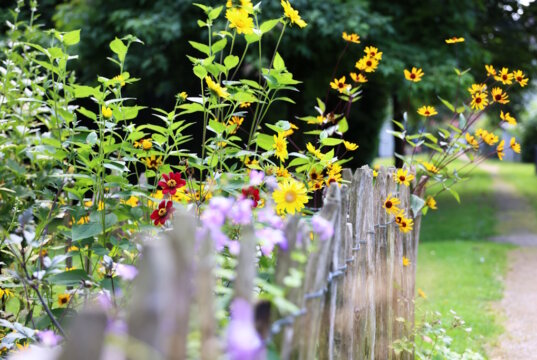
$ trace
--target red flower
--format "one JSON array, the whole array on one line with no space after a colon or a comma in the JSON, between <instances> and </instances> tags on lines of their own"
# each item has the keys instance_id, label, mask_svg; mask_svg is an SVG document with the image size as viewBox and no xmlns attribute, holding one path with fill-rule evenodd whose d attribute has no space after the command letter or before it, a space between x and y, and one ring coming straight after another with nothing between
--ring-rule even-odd
<instances>
[{"instance_id":1,"label":"red flower","mask_svg":"<svg viewBox=\"0 0 537 360\"><path fill-rule=\"evenodd\" d=\"M175 210L172 206L174 206L173 205L172 201L165 202L167 201L165 200L161 201L161 202L156 210L154 210L150 217L154 222L154 226L163 225L167 221L170 216Z\"/></svg>"},{"instance_id":2,"label":"red flower","mask_svg":"<svg viewBox=\"0 0 537 360\"><path fill-rule=\"evenodd\" d=\"M163 174L164 181L159 181L158 185L163 189L162 192L165 195L169 193L171 195L175 195L178 188L180 188L186 185L186 181L181 178L181 173L176 173L171 172L167 175Z\"/></svg>"},{"instance_id":3,"label":"red flower","mask_svg":"<svg viewBox=\"0 0 537 360\"><path fill-rule=\"evenodd\" d=\"M243 198L248 198L252 200L253 202L253 207L257 207L260 199L259 193L259 189L256 188L252 186L251 186L247 188L243 188L242 191Z\"/></svg>"}]
</instances>

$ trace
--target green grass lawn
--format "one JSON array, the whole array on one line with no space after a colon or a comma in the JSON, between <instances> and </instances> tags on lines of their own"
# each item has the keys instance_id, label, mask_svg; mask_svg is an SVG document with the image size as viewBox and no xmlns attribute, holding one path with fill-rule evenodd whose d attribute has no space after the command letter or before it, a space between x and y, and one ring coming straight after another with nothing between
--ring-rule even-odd
<instances>
[{"instance_id":1,"label":"green grass lawn","mask_svg":"<svg viewBox=\"0 0 537 360\"><path fill-rule=\"evenodd\" d=\"M419 297L416 304L418 321L427 313L437 311L443 314L445 320L453 318L449 313L452 309L467 322L467 326L472 328L472 332L468 333L462 329L451 330L449 334L453 339L452 348L462 352L466 347L484 354L484 345L492 343L502 331L501 320L492 308L492 303L501 299L503 290L502 277L506 270L506 255L511 246L486 242L487 238L495 233L495 207L492 188L492 180L486 172L477 170L469 181L459 184L454 188L460 193L461 205L450 194L445 192L438 196L438 210L429 212L423 221L417 266L417 287L423 290L427 296L426 300Z\"/></svg>"},{"instance_id":2,"label":"green grass lawn","mask_svg":"<svg viewBox=\"0 0 537 360\"><path fill-rule=\"evenodd\" d=\"M513 184L521 195L523 195L533 206L537 213L537 175L535 171L535 165L531 164L515 163L502 163L500 169L500 174L504 180Z\"/></svg>"}]
</instances>

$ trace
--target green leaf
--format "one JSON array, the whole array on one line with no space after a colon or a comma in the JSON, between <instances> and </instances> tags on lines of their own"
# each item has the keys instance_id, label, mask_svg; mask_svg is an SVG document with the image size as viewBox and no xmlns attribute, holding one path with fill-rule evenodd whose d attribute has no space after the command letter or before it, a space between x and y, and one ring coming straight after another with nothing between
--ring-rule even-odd
<instances>
[{"instance_id":1,"label":"green leaf","mask_svg":"<svg viewBox=\"0 0 537 360\"><path fill-rule=\"evenodd\" d=\"M228 55L224 60L224 64L225 66L228 70L234 68L239 62L239 57L234 55Z\"/></svg>"},{"instance_id":2,"label":"green leaf","mask_svg":"<svg viewBox=\"0 0 537 360\"><path fill-rule=\"evenodd\" d=\"M200 65L196 65L193 69L194 74L199 78L203 80L207 75L207 71L204 67Z\"/></svg>"},{"instance_id":3,"label":"green leaf","mask_svg":"<svg viewBox=\"0 0 537 360\"><path fill-rule=\"evenodd\" d=\"M124 107L114 109L113 112L114 117L119 121L122 120L128 120L135 119L138 115L139 110L141 110L145 108L144 106L122 106Z\"/></svg>"},{"instance_id":4,"label":"green leaf","mask_svg":"<svg viewBox=\"0 0 537 360\"><path fill-rule=\"evenodd\" d=\"M215 54L223 50L225 47L227 43L227 39L225 38L222 39L214 43L211 48L213 53L214 54Z\"/></svg>"},{"instance_id":5,"label":"green leaf","mask_svg":"<svg viewBox=\"0 0 537 360\"><path fill-rule=\"evenodd\" d=\"M214 20L218 18L223 8L223 6L220 6L216 8L210 10L207 15L209 20Z\"/></svg>"},{"instance_id":6,"label":"green leaf","mask_svg":"<svg viewBox=\"0 0 537 360\"><path fill-rule=\"evenodd\" d=\"M249 44L254 43L260 40L261 36L255 33L251 33L253 34L247 34L245 35L245 39L248 45Z\"/></svg>"},{"instance_id":7,"label":"green leaf","mask_svg":"<svg viewBox=\"0 0 537 360\"><path fill-rule=\"evenodd\" d=\"M454 107L451 103L444 99L439 96L438 95L439 100L449 109L453 112L455 112L455 108Z\"/></svg>"},{"instance_id":8,"label":"green leaf","mask_svg":"<svg viewBox=\"0 0 537 360\"><path fill-rule=\"evenodd\" d=\"M447 192L448 190L460 205L461 200L460 202L460 197L457 191L456 191L451 188L446 188Z\"/></svg>"},{"instance_id":9,"label":"green leaf","mask_svg":"<svg viewBox=\"0 0 537 360\"><path fill-rule=\"evenodd\" d=\"M76 44L79 43L80 39L80 29L72 31L71 31L64 34L63 37L63 43L67 46L71 46Z\"/></svg>"},{"instance_id":10,"label":"green leaf","mask_svg":"<svg viewBox=\"0 0 537 360\"><path fill-rule=\"evenodd\" d=\"M272 19L274 20L269 20L264 22L260 25L260 29L263 34L268 32L274 28L280 21L280 19Z\"/></svg>"},{"instance_id":11,"label":"green leaf","mask_svg":"<svg viewBox=\"0 0 537 360\"><path fill-rule=\"evenodd\" d=\"M220 134L224 132L226 128L226 126L222 123L215 120L210 120L209 123L208 127L215 132Z\"/></svg>"},{"instance_id":12,"label":"green leaf","mask_svg":"<svg viewBox=\"0 0 537 360\"><path fill-rule=\"evenodd\" d=\"M410 202L410 206L414 215L416 216L423 207L425 204L425 203L424 199L423 199L418 196L414 194L411 194Z\"/></svg>"},{"instance_id":13,"label":"green leaf","mask_svg":"<svg viewBox=\"0 0 537 360\"><path fill-rule=\"evenodd\" d=\"M86 138L86 143L90 144L88 145L93 145L97 143L98 141L98 137L95 131L91 131Z\"/></svg>"},{"instance_id":14,"label":"green leaf","mask_svg":"<svg viewBox=\"0 0 537 360\"><path fill-rule=\"evenodd\" d=\"M102 233L102 225L98 223L90 223L86 224L78 225L74 224L72 228L72 241L79 241L84 239L91 238L98 235Z\"/></svg>"},{"instance_id":15,"label":"green leaf","mask_svg":"<svg viewBox=\"0 0 537 360\"><path fill-rule=\"evenodd\" d=\"M53 275L49 279L50 282L57 285L71 286L75 286L83 280L90 280L90 279L85 271L80 269L75 269L73 270L67 271Z\"/></svg>"},{"instance_id":16,"label":"green leaf","mask_svg":"<svg viewBox=\"0 0 537 360\"><path fill-rule=\"evenodd\" d=\"M259 133L256 137L256 142L258 146L267 151L272 150L274 142L274 140L273 136L268 135Z\"/></svg>"},{"instance_id":17,"label":"green leaf","mask_svg":"<svg viewBox=\"0 0 537 360\"><path fill-rule=\"evenodd\" d=\"M120 62L123 62L125 58L127 51L127 47L123 42L123 41L117 38L115 38L109 45L111 50L117 55Z\"/></svg>"},{"instance_id":18,"label":"green leaf","mask_svg":"<svg viewBox=\"0 0 537 360\"><path fill-rule=\"evenodd\" d=\"M285 64L283 59L277 51L276 54L274 58L273 67L276 70L285 70Z\"/></svg>"},{"instance_id":19,"label":"green leaf","mask_svg":"<svg viewBox=\"0 0 537 360\"><path fill-rule=\"evenodd\" d=\"M328 138L328 137L321 140L321 144L325 145L326 146L334 146L342 143L343 141L342 139L334 138Z\"/></svg>"},{"instance_id":20,"label":"green leaf","mask_svg":"<svg viewBox=\"0 0 537 360\"><path fill-rule=\"evenodd\" d=\"M338 131L341 133L345 133L349 128L348 123L345 117L343 117L338 123Z\"/></svg>"},{"instance_id":21,"label":"green leaf","mask_svg":"<svg viewBox=\"0 0 537 360\"><path fill-rule=\"evenodd\" d=\"M208 46L204 44L192 41L189 41L189 44L197 50L209 56L211 51L209 47L210 46Z\"/></svg>"},{"instance_id":22,"label":"green leaf","mask_svg":"<svg viewBox=\"0 0 537 360\"><path fill-rule=\"evenodd\" d=\"M76 110L83 115L95 121L97 120L97 118L96 114L89 110L83 107L80 107L80 108Z\"/></svg>"},{"instance_id":23,"label":"green leaf","mask_svg":"<svg viewBox=\"0 0 537 360\"><path fill-rule=\"evenodd\" d=\"M76 98L83 98L92 96L98 98L100 97L100 92L97 87L95 88L89 86L73 84L72 87L74 91L74 94Z\"/></svg>"}]
</instances>

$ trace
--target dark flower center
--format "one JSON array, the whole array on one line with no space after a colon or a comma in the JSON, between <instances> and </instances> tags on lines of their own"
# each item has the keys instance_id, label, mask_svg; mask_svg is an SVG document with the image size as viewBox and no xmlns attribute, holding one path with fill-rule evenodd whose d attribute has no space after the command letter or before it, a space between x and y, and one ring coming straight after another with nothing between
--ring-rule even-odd
<instances>
[{"instance_id":1,"label":"dark flower center","mask_svg":"<svg viewBox=\"0 0 537 360\"><path fill-rule=\"evenodd\" d=\"M503 76L502 74L502 79L505 80L507 80L508 76L504 74Z\"/></svg>"},{"instance_id":2,"label":"dark flower center","mask_svg":"<svg viewBox=\"0 0 537 360\"><path fill-rule=\"evenodd\" d=\"M521 80L522 82L522 77L519 76L515 79L520 82Z\"/></svg>"},{"instance_id":3,"label":"dark flower center","mask_svg":"<svg viewBox=\"0 0 537 360\"><path fill-rule=\"evenodd\" d=\"M167 181L168 188L169 187L176 187L177 184L175 180L171 179Z\"/></svg>"},{"instance_id":4,"label":"dark flower center","mask_svg":"<svg viewBox=\"0 0 537 360\"><path fill-rule=\"evenodd\" d=\"M402 183L403 182L406 180L406 177L402 175L400 177L399 175L399 179Z\"/></svg>"},{"instance_id":5,"label":"dark flower center","mask_svg":"<svg viewBox=\"0 0 537 360\"><path fill-rule=\"evenodd\" d=\"M158 213L159 217L164 217L167 213L166 209L164 208L162 208L158 210Z\"/></svg>"},{"instance_id":6,"label":"dark flower center","mask_svg":"<svg viewBox=\"0 0 537 360\"><path fill-rule=\"evenodd\" d=\"M475 100L476 103L479 103L483 100L479 97L477 97Z\"/></svg>"},{"instance_id":7,"label":"dark flower center","mask_svg":"<svg viewBox=\"0 0 537 360\"><path fill-rule=\"evenodd\" d=\"M501 94L497 94L496 96L495 94L495 98L497 101L501 100L502 97Z\"/></svg>"},{"instance_id":8,"label":"dark flower center","mask_svg":"<svg viewBox=\"0 0 537 360\"><path fill-rule=\"evenodd\" d=\"M371 66L372 64L372 62L368 60L366 63L367 66Z\"/></svg>"},{"instance_id":9,"label":"dark flower center","mask_svg":"<svg viewBox=\"0 0 537 360\"><path fill-rule=\"evenodd\" d=\"M416 78L416 74L415 73L411 73L410 77L411 79L415 79Z\"/></svg>"},{"instance_id":10,"label":"dark flower center","mask_svg":"<svg viewBox=\"0 0 537 360\"><path fill-rule=\"evenodd\" d=\"M391 201L386 201L385 206L387 209L391 208L392 206L393 205Z\"/></svg>"}]
</instances>

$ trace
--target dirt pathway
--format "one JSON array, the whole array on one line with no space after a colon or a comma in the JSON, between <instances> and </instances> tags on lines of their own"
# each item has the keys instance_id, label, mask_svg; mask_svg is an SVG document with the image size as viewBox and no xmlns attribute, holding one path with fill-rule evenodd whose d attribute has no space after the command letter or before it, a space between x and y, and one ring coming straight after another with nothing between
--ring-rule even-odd
<instances>
[{"instance_id":1,"label":"dirt pathway","mask_svg":"<svg viewBox=\"0 0 537 360\"><path fill-rule=\"evenodd\" d=\"M523 197L519 195L514 186L502 180L498 174L498 167L486 164L485 169L491 173L498 207L498 231L500 235L490 239L493 241L510 243L520 246L509 253L508 258L508 272L505 279L504 297L498 305L499 310L504 316L505 333L498 340L497 346L490 351L490 359L497 360L537 360L537 215L532 207Z\"/></svg>"}]
</instances>

